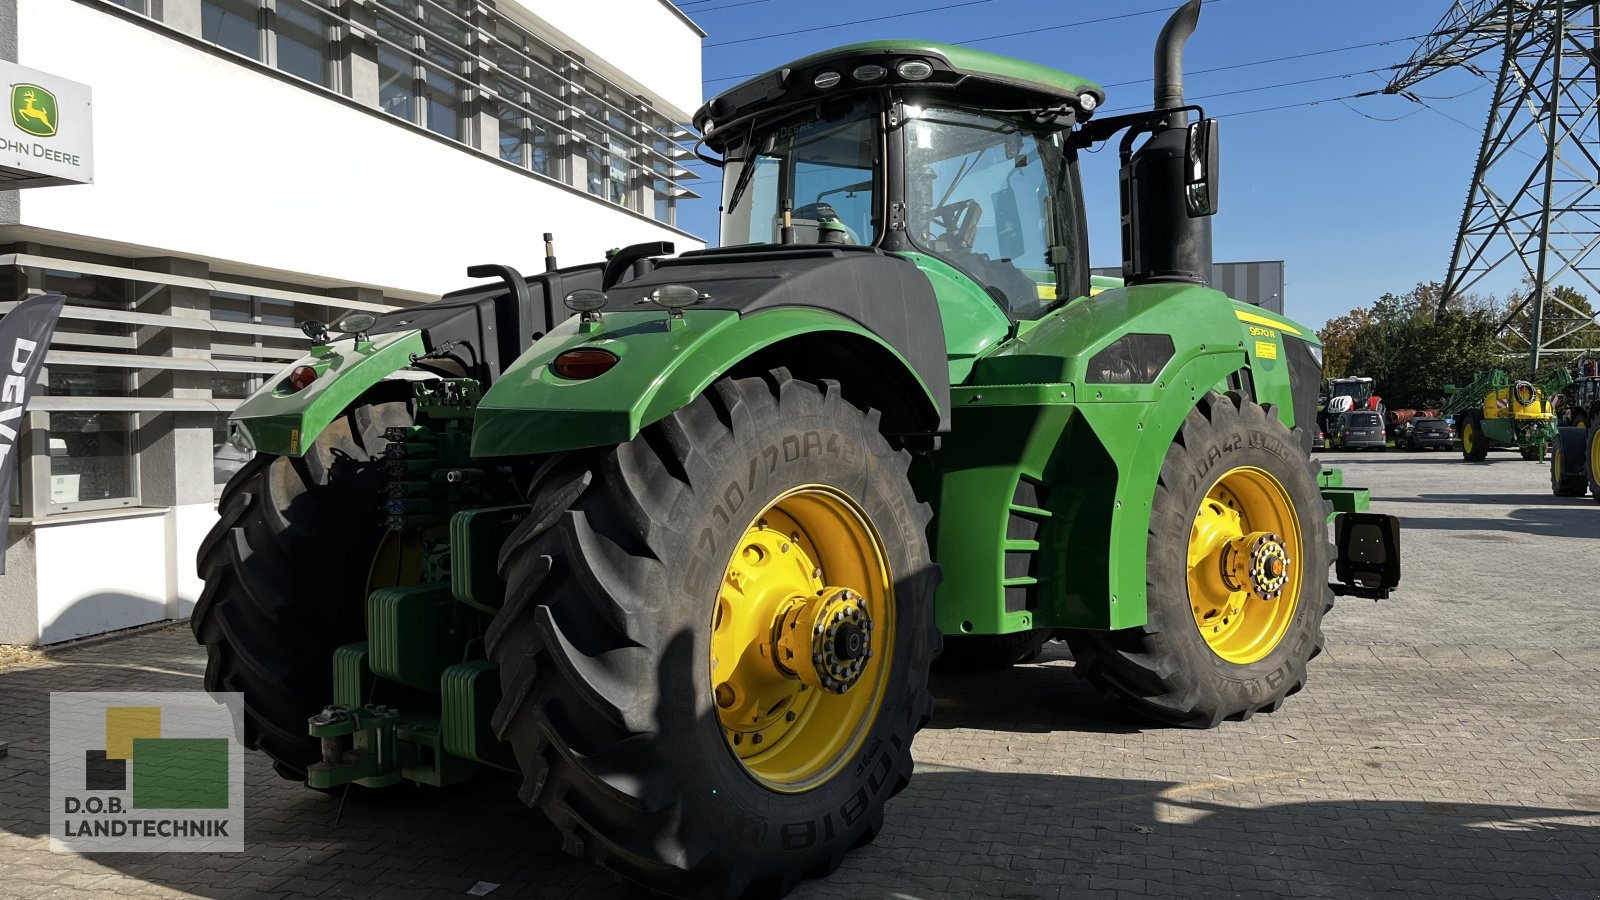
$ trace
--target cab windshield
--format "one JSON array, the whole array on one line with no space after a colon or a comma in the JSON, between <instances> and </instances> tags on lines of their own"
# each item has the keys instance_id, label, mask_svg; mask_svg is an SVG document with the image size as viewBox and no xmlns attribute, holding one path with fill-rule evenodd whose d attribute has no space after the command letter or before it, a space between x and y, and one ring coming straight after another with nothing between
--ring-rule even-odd
<instances>
[{"instance_id":1,"label":"cab windshield","mask_svg":"<svg viewBox=\"0 0 1600 900\"><path fill-rule=\"evenodd\" d=\"M880 165L877 101L864 98L808 108L794 116L754 125L724 150L722 242L725 246L754 243L780 243L784 203L791 203L796 243L870 244L874 242Z\"/></svg>"},{"instance_id":2,"label":"cab windshield","mask_svg":"<svg viewBox=\"0 0 1600 900\"><path fill-rule=\"evenodd\" d=\"M1052 253L1069 274L1069 292L1083 263L1074 225L1079 215L1076 177L1059 131L1034 131L1012 120L969 111L907 106L905 187L908 237L916 249L945 261L977 282L1013 320L1037 317L1049 309L1058 297Z\"/></svg>"}]
</instances>

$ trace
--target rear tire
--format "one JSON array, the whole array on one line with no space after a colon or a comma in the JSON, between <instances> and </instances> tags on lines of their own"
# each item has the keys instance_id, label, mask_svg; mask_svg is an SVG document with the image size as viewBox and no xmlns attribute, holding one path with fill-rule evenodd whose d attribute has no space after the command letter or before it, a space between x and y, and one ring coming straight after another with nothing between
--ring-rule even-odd
<instances>
[{"instance_id":1,"label":"rear tire","mask_svg":"<svg viewBox=\"0 0 1600 900\"><path fill-rule=\"evenodd\" d=\"M321 758L317 741L307 734L306 720L332 701L332 651L340 645L364 639L364 598L371 561L383 534L381 500L387 476L378 458L385 446L384 429L413 422L407 403L389 402L354 407L333 421L299 459L258 453L227 483L219 503L220 518L200 546L197 567L206 585L190 619L194 636L208 650L204 684L209 692L239 691L244 695L244 744L267 754L283 778L303 781L307 765Z\"/></svg>"},{"instance_id":2,"label":"rear tire","mask_svg":"<svg viewBox=\"0 0 1600 900\"><path fill-rule=\"evenodd\" d=\"M1322 497L1317 482L1318 464L1305 458L1292 432L1268 409L1232 392L1220 396L1212 391L1188 415L1162 466L1151 511L1147 573L1148 624L1118 631L1070 630L1067 637L1079 672L1113 698L1154 719L1190 727L1213 727L1226 719L1247 719L1257 712L1273 712L1305 684L1307 663L1323 649L1322 620L1334 601L1326 581L1329 553L1326 519L1332 508ZM1297 591L1282 631L1263 656L1243 664L1224 660L1201 633L1191 601L1188 552L1201 504L1219 481L1242 469L1261 470L1279 484L1298 520L1299 548L1289 559L1303 574L1291 586ZM1281 604L1292 599L1288 588L1273 603Z\"/></svg>"},{"instance_id":3,"label":"rear tire","mask_svg":"<svg viewBox=\"0 0 1600 900\"><path fill-rule=\"evenodd\" d=\"M1551 481L1552 491L1555 496L1581 497L1590 490L1587 475L1587 430L1573 427L1559 428L1551 455Z\"/></svg>"},{"instance_id":4,"label":"rear tire","mask_svg":"<svg viewBox=\"0 0 1600 900\"><path fill-rule=\"evenodd\" d=\"M556 459L535 487L533 512L506 542L499 561L508 596L485 637L487 654L500 668L503 693L492 727L512 747L524 776L520 799L544 811L564 837L564 849L658 891L682 897L782 896L804 877L832 873L850 850L871 841L882 825L885 802L905 787L912 772L911 741L932 712L926 674L940 643L932 612L937 570L930 560L926 532L931 510L914 496L907 479L909 453L894 450L878 431L878 416L847 403L836 383L806 384L779 370L760 378L727 379L623 445L582 458ZM746 586L740 560L781 562L789 557L754 552L753 539L784 497L815 488L846 494L880 537L887 572L892 573L889 626L872 631L881 693L851 729L851 749L818 751L816 773L777 789L761 781L762 755L833 740L807 727L819 706L805 707L794 726L757 753L750 738L738 756L722 717L734 700L732 676L712 691L713 651L752 598L727 602L726 585ZM795 555L826 544L805 530Z\"/></svg>"},{"instance_id":5,"label":"rear tire","mask_svg":"<svg viewBox=\"0 0 1600 900\"><path fill-rule=\"evenodd\" d=\"M1053 629L1038 629L1002 635L945 635L944 646L934 666L935 670L945 672L968 672L1003 668L1037 659L1046 643L1053 638Z\"/></svg>"}]
</instances>

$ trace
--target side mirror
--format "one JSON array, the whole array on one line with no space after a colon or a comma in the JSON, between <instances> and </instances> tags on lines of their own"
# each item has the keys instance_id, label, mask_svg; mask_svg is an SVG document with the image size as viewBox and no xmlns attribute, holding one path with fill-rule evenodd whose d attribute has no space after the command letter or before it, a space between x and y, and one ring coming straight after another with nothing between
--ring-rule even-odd
<instances>
[{"instance_id":1,"label":"side mirror","mask_svg":"<svg viewBox=\"0 0 1600 900\"><path fill-rule=\"evenodd\" d=\"M1189 124L1187 136L1185 168L1185 196L1189 218L1206 217L1216 214L1218 206L1219 154L1218 125L1216 119L1203 119Z\"/></svg>"}]
</instances>

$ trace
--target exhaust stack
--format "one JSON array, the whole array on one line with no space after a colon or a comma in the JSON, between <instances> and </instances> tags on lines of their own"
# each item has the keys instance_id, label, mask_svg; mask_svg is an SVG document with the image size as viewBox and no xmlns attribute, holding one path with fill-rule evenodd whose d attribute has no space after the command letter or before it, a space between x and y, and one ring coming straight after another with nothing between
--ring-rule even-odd
<instances>
[{"instance_id":1,"label":"exhaust stack","mask_svg":"<svg viewBox=\"0 0 1600 900\"><path fill-rule=\"evenodd\" d=\"M1185 44L1196 30L1203 0L1191 0L1176 11L1168 20L1160 35L1155 49L1153 65L1154 79L1154 109L1174 109L1182 106L1184 102L1182 79L1182 57Z\"/></svg>"},{"instance_id":2,"label":"exhaust stack","mask_svg":"<svg viewBox=\"0 0 1600 900\"><path fill-rule=\"evenodd\" d=\"M1132 134L1124 143L1121 185L1123 248L1123 276L1127 283L1175 282L1209 284L1212 272L1212 226L1208 215L1193 216L1186 199L1189 141L1187 112L1172 112L1135 153L1130 154ZM1156 44L1154 56L1154 98L1156 110L1177 109L1183 106L1182 61L1184 46L1197 27L1203 0L1189 0L1168 19Z\"/></svg>"}]
</instances>

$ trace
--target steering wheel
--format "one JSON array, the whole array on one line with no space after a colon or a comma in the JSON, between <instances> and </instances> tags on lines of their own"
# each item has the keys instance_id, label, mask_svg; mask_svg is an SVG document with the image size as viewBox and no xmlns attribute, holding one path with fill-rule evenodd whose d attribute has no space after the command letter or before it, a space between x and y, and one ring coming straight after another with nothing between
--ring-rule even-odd
<instances>
[{"instance_id":1,"label":"steering wheel","mask_svg":"<svg viewBox=\"0 0 1600 900\"><path fill-rule=\"evenodd\" d=\"M954 240L961 249L971 251L977 235L977 228L984 210L975 200L965 199L932 209L929 214L930 220L946 229L939 239L949 238Z\"/></svg>"}]
</instances>

